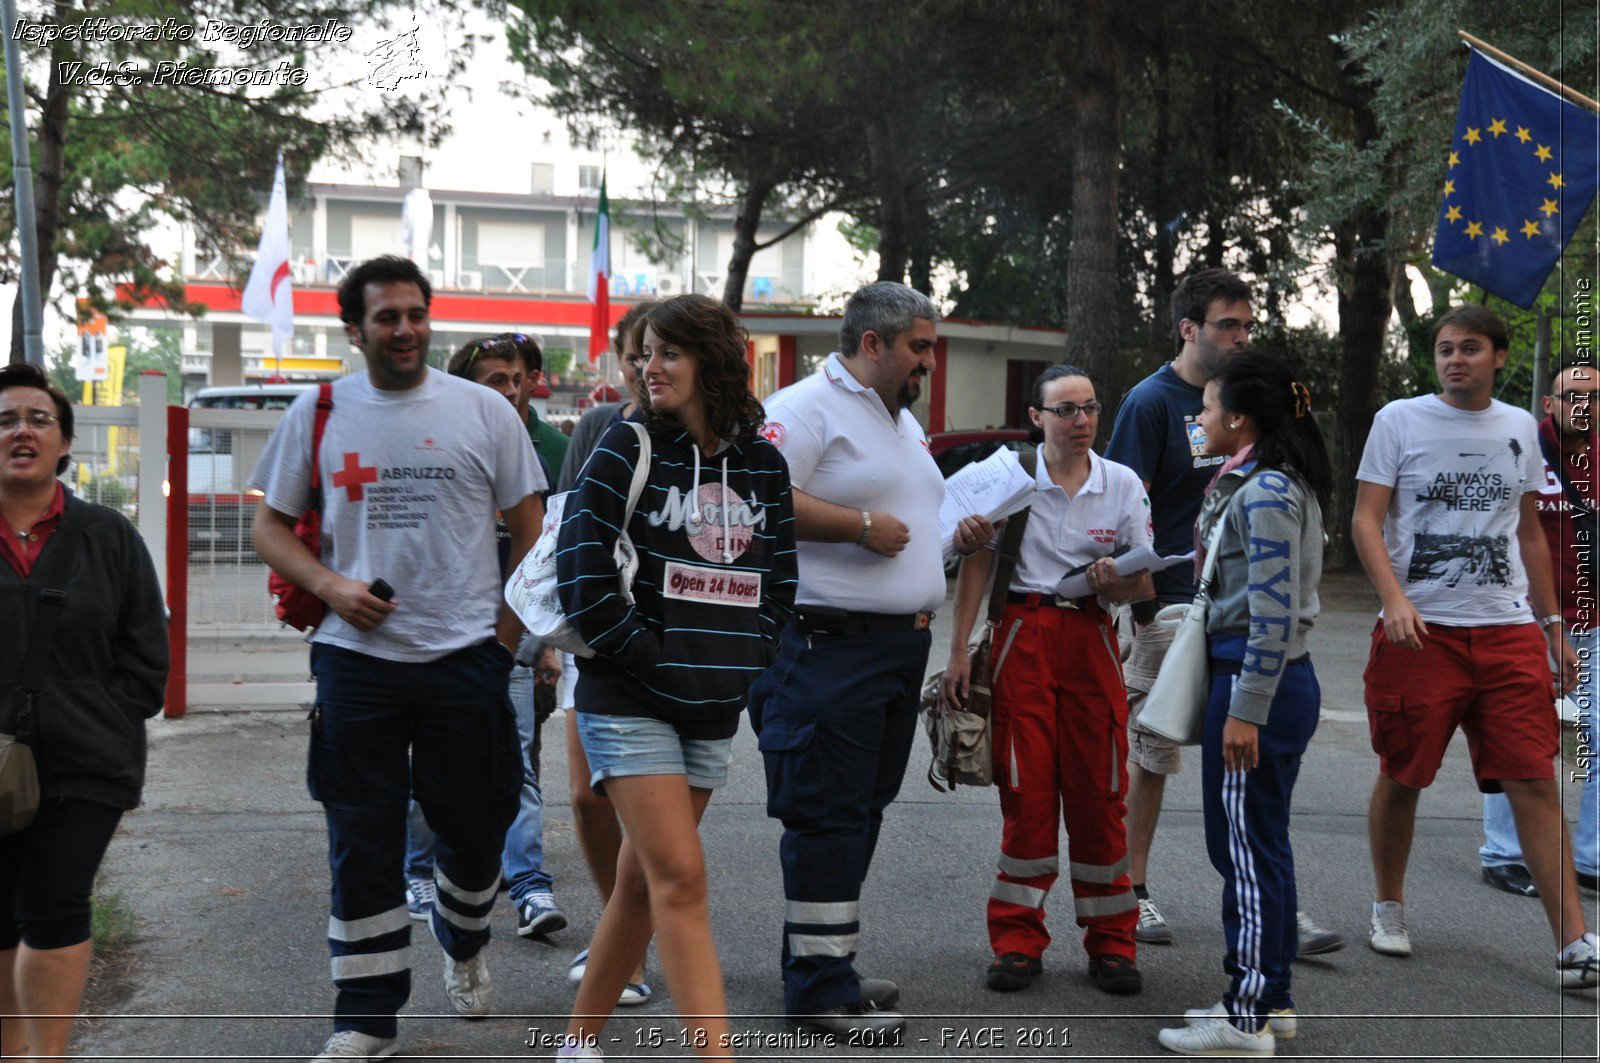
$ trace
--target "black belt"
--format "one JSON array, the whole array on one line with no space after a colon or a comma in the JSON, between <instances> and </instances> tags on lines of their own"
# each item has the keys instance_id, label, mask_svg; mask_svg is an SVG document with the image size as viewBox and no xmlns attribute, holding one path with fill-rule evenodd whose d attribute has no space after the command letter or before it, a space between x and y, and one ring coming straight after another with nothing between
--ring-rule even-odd
<instances>
[{"instance_id":1,"label":"black belt","mask_svg":"<svg viewBox=\"0 0 1600 1063\"><path fill-rule=\"evenodd\" d=\"M1019 592L1012 591L1007 594L1007 602L1034 607L1041 606L1050 606L1067 609L1086 609L1097 605L1097 596L1089 595L1076 598L1067 598L1054 594Z\"/></svg>"},{"instance_id":2,"label":"black belt","mask_svg":"<svg viewBox=\"0 0 1600 1063\"><path fill-rule=\"evenodd\" d=\"M857 634L881 630L927 630L935 614L931 611L908 614L884 614L857 612L818 606L798 606L795 613L795 624L802 634L831 634L838 635Z\"/></svg>"}]
</instances>

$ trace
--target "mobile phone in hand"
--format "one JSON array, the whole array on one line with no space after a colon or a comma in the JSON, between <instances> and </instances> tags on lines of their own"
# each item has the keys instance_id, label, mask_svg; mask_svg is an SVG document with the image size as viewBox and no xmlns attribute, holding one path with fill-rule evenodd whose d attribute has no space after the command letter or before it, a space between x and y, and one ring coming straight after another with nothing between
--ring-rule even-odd
<instances>
[{"instance_id":1,"label":"mobile phone in hand","mask_svg":"<svg viewBox=\"0 0 1600 1063\"><path fill-rule=\"evenodd\" d=\"M372 582L369 588L369 593L383 601L387 602L392 601L394 594L393 588L384 579L380 578Z\"/></svg>"}]
</instances>

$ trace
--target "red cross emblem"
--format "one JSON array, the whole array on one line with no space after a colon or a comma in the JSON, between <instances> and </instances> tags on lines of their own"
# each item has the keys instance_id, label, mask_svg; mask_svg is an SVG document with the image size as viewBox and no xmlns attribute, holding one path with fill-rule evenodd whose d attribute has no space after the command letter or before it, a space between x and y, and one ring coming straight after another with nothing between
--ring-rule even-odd
<instances>
[{"instance_id":1,"label":"red cross emblem","mask_svg":"<svg viewBox=\"0 0 1600 1063\"><path fill-rule=\"evenodd\" d=\"M361 501L364 497L363 484L377 482L378 472L375 466L360 466L359 453L345 453L343 468L332 475L332 484L336 487L347 487L349 501Z\"/></svg>"}]
</instances>

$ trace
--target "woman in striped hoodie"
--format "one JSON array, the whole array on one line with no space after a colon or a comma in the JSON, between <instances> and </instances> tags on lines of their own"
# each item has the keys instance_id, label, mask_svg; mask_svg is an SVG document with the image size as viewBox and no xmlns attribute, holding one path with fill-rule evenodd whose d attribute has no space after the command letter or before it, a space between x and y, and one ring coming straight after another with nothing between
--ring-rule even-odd
<instances>
[{"instance_id":1,"label":"woman in striped hoodie","mask_svg":"<svg viewBox=\"0 0 1600 1063\"><path fill-rule=\"evenodd\" d=\"M757 434L765 415L749 389L745 331L731 312L711 298L686 294L657 304L634 326L645 361L647 454L633 425L619 422L603 435L569 504L559 538L558 577L563 610L596 654L579 662L578 727L594 787L608 795L625 828L616 886L596 931L562 1057L596 1058L598 1034L655 932L666 977L686 1025L687 1043L703 1055L730 1055L724 993L707 914L705 866L696 828L714 789L726 782L732 742L750 685L773 657L779 632L792 611L796 587L795 531L787 467L778 451ZM628 593L621 586L613 550L624 525L638 555L637 574ZM648 461L648 477L633 514L625 514L630 485L640 460Z\"/></svg>"}]
</instances>

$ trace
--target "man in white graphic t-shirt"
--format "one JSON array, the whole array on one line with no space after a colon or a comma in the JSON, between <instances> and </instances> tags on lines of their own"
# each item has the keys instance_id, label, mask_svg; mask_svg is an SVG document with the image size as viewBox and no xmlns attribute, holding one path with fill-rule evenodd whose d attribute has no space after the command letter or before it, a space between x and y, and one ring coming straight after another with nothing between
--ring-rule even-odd
<instances>
[{"instance_id":1,"label":"man in white graphic t-shirt","mask_svg":"<svg viewBox=\"0 0 1600 1063\"><path fill-rule=\"evenodd\" d=\"M1555 938L1559 984L1568 989L1600 984L1595 936L1587 933L1573 873L1568 837L1551 767L1560 745L1552 692L1573 687L1578 661L1565 633L1535 500L1546 479L1533 417L1492 397L1497 373L1504 365L1509 344L1504 326L1492 312L1471 304L1447 312L1434 327L1433 350L1441 393L1392 402L1378 413L1360 463L1351 539L1383 604L1364 677L1372 744L1381 761L1369 808L1369 831L1376 882L1370 942L1379 953L1406 957L1413 951L1404 916L1404 880L1420 791L1431 784L1455 729L1464 730L1480 790L1506 793Z\"/></svg>"},{"instance_id":2,"label":"man in white graphic t-shirt","mask_svg":"<svg viewBox=\"0 0 1600 1063\"><path fill-rule=\"evenodd\" d=\"M315 1060L378 1058L395 1053L398 1013L410 992L410 927L402 870L408 799L413 792L439 838L431 926L445 953L444 989L452 1007L467 1019L488 1014L490 984L484 954L505 832L517 810L520 756L507 685L520 624L502 600L494 516L500 511L511 536L510 565L515 566L536 538L544 514L536 492L547 488L514 408L492 390L428 368L430 284L412 262L388 255L355 266L339 287L339 306L350 340L366 357L366 371L338 380L318 453L320 493L311 488L315 391L301 397L272 435L250 484L265 495L252 527L257 552L276 572L325 601L329 612L310 637L317 687L308 771L309 789L326 810L333 889L328 935L336 994L334 1033ZM297 516L314 503L318 492L323 522L320 556L312 553L293 532ZM389 585L391 601L372 589L378 579Z\"/></svg>"}]
</instances>

